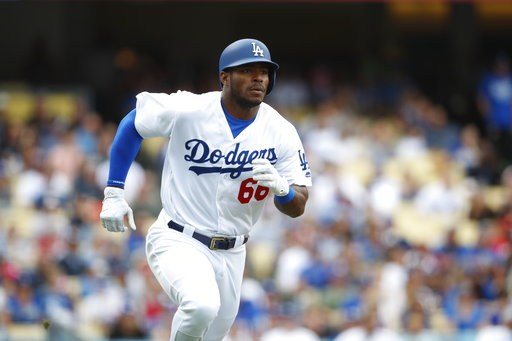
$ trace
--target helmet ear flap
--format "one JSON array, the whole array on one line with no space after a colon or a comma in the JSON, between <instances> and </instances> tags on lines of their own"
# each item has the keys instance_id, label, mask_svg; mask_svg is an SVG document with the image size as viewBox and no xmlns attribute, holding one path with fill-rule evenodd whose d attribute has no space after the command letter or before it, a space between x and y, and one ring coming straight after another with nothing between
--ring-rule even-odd
<instances>
[{"instance_id":1,"label":"helmet ear flap","mask_svg":"<svg viewBox=\"0 0 512 341\"><path fill-rule=\"evenodd\" d=\"M246 38L247 39L241 39L234 42L227 46L221 54L219 61L219 80L221 88L223 87L222 81L220 77L220 73L229 68L251 63L266 63L269 67L269 84L267 90L268 95L274 86L276 75L276 71L279 67L279 65L272 61L269 49L264 43L258 40Z\"/></svg>"},{"instance_id":2,"label":"helmet ear flap","mask_svg":"<svg viewBox=\"0 0 512 341\"><path fill-rule=\"evenodd\" d=\"M266 93L268 95L270 93L274 86L276 79L276 71L274 70L275 71L270 70L269 75L269 82Z\"/></svg>"}]
</instances>

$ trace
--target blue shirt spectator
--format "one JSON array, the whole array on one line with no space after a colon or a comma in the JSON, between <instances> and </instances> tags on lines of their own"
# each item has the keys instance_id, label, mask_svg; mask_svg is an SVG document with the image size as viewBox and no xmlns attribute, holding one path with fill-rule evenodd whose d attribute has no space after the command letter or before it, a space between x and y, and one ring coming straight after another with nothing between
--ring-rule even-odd
<instances>
[{"instance_id":1,"label":"blue shirt spectator","mask_svg":"<svg viewBox=\"0 0 512 341\"><path fill-rule=\"evenodd\" d=\"M7 309L10 314L11 321L17 323L39 323L45 314L43 300L39 297L31 286L25 283L21 283L13 294L8 297L7 302Z\"/></svg>"},{"instance_id":2,"label":"blue shirt spectator","mask_svg":"<svg viewBox=\"0 0 512 341\"><path fill-rule=\"evenodd\" d=\"M506 56L500 54L495 61L493 70L489 73L485 74L479 85L479 99L482 111L484 112L487 124L493 129L504 130L509 130L512 126L512 75L509 68L509 63Z\"/></svg>"}]
</instances>

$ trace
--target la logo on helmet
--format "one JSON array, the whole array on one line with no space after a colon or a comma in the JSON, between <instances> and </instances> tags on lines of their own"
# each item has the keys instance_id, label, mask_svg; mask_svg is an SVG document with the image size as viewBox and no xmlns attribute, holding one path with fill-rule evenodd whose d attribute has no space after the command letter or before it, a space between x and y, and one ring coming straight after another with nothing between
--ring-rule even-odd
<instances>
[{"instance_id":1,"label":"la logo on helmet","mask_svg":"<svg viewBox=\"0 0 512 341\"><path fill-rule=\"evenodd\" d=\"M258 56L259 55L260 57L264 57L263 51L258 44L257 46L255 42L252 42L253 49L252 53L253 51L254 56Z\"/></svg>"}]
</instances>

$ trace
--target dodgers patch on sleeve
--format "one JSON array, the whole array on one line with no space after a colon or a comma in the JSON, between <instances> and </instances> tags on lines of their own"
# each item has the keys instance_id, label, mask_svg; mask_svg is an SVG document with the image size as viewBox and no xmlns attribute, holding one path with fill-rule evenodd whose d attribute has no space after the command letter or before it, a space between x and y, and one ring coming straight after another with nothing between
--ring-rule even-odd
<instances>
[{"instance_id":1,"label":"dodgers patch on sleeve","mask_svg":"<svg viewBox=\"0 0 512 341\"><path fill-rule=\"evenodd\" d=\"M310 176L311 178L311 173L309 164L306 158L306 156L304 152L300 150L298 150L298 155L300 163L301 168L304 173L305 177L309 178Z\"/></svg>"}]
</instances>

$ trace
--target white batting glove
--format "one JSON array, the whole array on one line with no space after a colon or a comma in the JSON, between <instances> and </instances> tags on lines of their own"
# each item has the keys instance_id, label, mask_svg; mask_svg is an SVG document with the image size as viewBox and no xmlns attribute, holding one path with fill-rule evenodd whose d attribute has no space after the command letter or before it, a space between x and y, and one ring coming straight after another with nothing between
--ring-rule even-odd
<instances>
[{"instance_id":1,"label":"white batting glove","mask_svg":"<svg viewBox=\"0 0 512 341\"><path fill-rule=\"evenodd\" d=\"M103 227L110 232L123 232L127 229L124 225L124 217L127 216L129 225L132 230L136 229L132 210L129 206L124 197L124 189L113 187L106 187L104 191L104 198L100 215L100 219Z\"/></svg>"},{"instance_id":2,"label":"white batting glove","mask_svg":"<svg viewBox=\"0 0 512 341\"><path fill-rule=\"evenodd\" d=\"M256 180L258 185L267 187L277 196L286 196L289 191L289 185L287 181L284 177L280 176L278 172L268 159L256 159L252 161L253 169L253 179Z\"/></svg>"}]
</instances>

